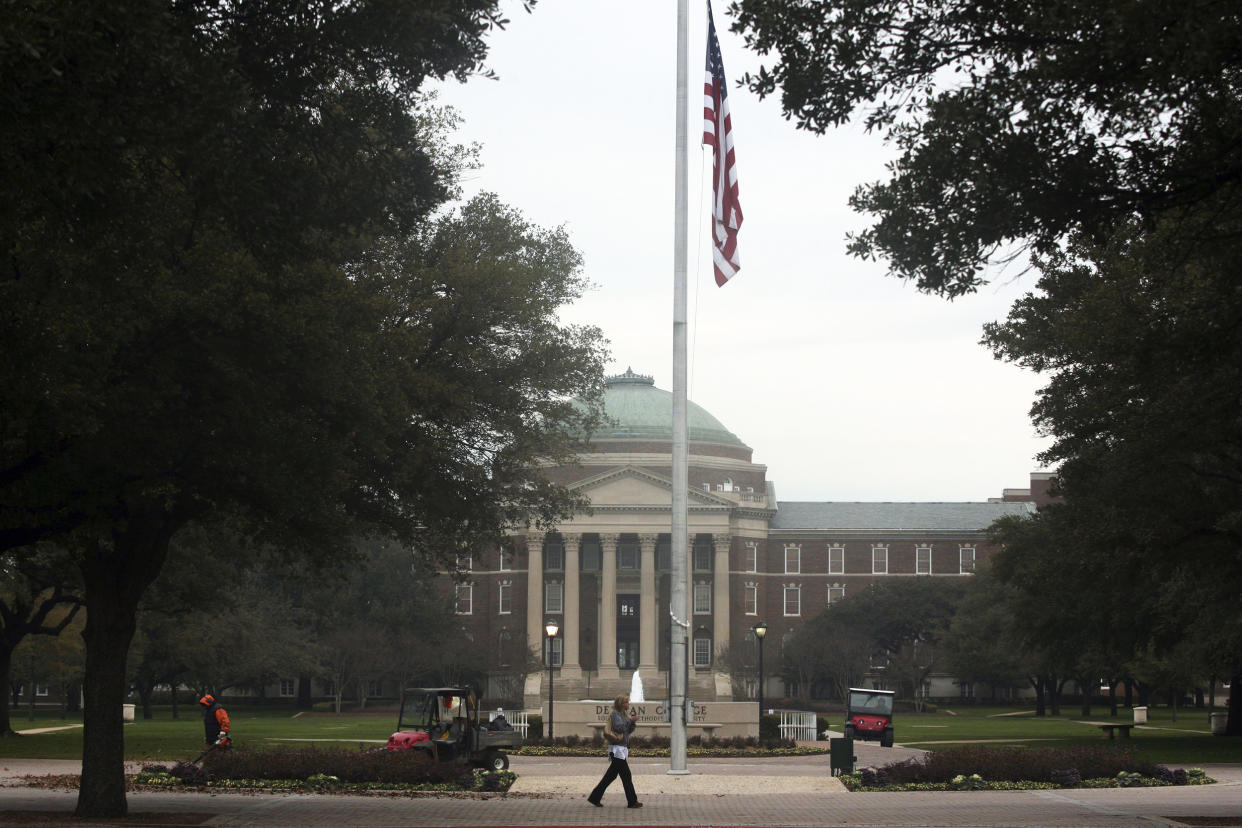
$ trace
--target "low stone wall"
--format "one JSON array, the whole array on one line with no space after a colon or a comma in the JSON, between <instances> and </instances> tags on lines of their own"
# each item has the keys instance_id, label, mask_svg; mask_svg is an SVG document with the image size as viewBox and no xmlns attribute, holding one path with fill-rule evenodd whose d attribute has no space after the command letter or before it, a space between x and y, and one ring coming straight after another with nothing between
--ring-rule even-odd
<instances>
[{"instance_id":1,"label":"low stone wall","mask_svg":"<svg viewBox=\"0 0 1242 828\"><path fill-rule=\"evenodd\" d=\"M717 738L758 737L758 707L756 702L705 702L695 704L693 722L687 722L687 737L699 735ZM589 738L600 733L612 710L612 701L606 700L559 701L555 702L553 725L555 736L559 738L571 735ZM638 715L636 737L669 736L671 726L667 719L666 701L632 703L631 710Z\"/></svg>"}]
</instances>

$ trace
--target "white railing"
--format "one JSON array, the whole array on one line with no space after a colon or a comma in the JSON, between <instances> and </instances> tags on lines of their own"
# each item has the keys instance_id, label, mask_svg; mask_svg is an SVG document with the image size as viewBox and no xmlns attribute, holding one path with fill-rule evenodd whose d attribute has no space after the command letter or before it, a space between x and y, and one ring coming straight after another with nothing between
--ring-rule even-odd
<instances>
[{"instance_id":1,"label":"white railing","mask_svg":"<svg viewBox=\"0 0 1242 828\"><path fill-rule=\"evenodd\" d=\"M817 741L817 730L816 714L812 712L787 710L776 710L780 717L779 731L782 739L797 741Z\"/></svg>"},{"instance_id":2,"label":"white railing","mask_svg":"<svg viewBox=\"0 0 1242 828\"><path fill-rule=\"evenodd\" d=\"M503 714L507 722L516 730L520 732L524 739L528 736L529 723L528 718L528 711L506 711L502 709L494 711L490 711L488 718L489 722L495 719L498 714Z\"/></svg>"}]
</instances>

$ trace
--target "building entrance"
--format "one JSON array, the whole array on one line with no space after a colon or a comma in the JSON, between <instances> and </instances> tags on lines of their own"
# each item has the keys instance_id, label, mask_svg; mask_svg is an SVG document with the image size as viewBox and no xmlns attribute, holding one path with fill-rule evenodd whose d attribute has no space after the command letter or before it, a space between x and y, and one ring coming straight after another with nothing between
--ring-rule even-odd
<instances>
[{"instance_id":1,"label":"building entrance","mask_svg":"<svg viewBox=\"0 0 1242 828\"><path fill-rule=\"evenodd\" d=\"M636 594L618 594L617 599L617 664L620 669L636 670L639 662L639 637L640 623L639 618L640 596Z\"/></svg>"}]
</instances>

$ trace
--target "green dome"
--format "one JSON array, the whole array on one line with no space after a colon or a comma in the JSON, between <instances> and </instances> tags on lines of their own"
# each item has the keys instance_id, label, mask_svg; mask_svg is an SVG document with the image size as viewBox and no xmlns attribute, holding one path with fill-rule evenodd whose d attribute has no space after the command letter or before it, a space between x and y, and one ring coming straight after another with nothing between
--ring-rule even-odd
<instances>
[{"instance_id":1,"label":"green dome","mask_svg":"<svg viewBox=\"0 0 1242 828\"><path fill-rule=\"evenodd\" d=\"M592 437L597 440L624 439L672 440L672 415L673 395L669 392L655 387L653 377L635 374L629 368L625 373L605 378L604 408L608 421ZM688 401L687 410L688 441L694 442L744 446L741 440L729 431L713 416L697 404Z\"/></svg>"}]
</instances>

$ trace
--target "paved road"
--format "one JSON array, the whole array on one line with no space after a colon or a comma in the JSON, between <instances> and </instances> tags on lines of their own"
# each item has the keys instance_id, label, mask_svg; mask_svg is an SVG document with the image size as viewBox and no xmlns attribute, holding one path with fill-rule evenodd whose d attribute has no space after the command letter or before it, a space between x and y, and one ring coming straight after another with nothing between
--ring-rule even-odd
<instances>
[{"instance_id":1,"label":"paved road","mask_svg":"<svg viewBox=\"0 0 1242 828\"><path fill-rule=\"evenodd\" d=\"M667 760L633 760L636 783L645 808L628 810L619 790L610 789L602 809L586 804L585 791L604 768L601 759L515 758L512 767L523 779L512 794L459 798L435 796L362 797L322 795L139 793L129 796L130 815L179 814L182 825L241 826L567 826L571 825L754 826L896 826L904 828L992 826L1125 827L1242 824L1242 765L1204 767L1223 784L1197 787L1017 792L853 794L823 785L808 793L783 790L793 779L824 780L828 773L828 757L689 762L690 775L680 778L681 793L656 793L669 778ZM0 787L0 825L28 825L30 820L13 812L71 812L76 792ZM0 776L25 772L73 772L73 763L29 763L0 759ZM537 790L567 779L587 779L586 787L558 793Z\"/></svg>"}]
</instances>

